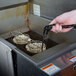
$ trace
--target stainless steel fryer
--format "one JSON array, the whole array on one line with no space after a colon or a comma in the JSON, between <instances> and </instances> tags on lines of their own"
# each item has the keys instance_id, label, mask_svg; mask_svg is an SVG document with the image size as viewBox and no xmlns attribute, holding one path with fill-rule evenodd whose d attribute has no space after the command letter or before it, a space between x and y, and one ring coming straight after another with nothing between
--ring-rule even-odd
<instances>
[{"instance_id":1,"label":"stainless steel fryer","mask_svg":"<svg viewBox=\"0 0 76 76\"><path fill-rule=\"evenodd\" d=\"M48 23L49 25L50 20L48 20L47 13L49 16L48 11L46 14L44 7L45 3L53 6L53 3L54 3L55 6L55 2L50 2L52 4L48 4L50 3L48 2L52 0L47 0L48 3L46 3L46 0L44 0L44 2L41 0L37 0L37 2L34 0L34 1L31 0L30 2L32 1L32 3L29 3L27 0L25 0L25 3L17 4L17 5L15 4L14 6L6 7L11 9L3 10L4 8L0 9L2 10L0 13L0 47L0 75L3 76L75 76L76 74L76 45L75 41L76 41L74 37L75 37L75 34L76 30L73 30L68 33L62 34L56 34L50 31L49 35L48 36L49 39L47 43L47 50L43 52L36 54L31 54L27 52L23 52L25 51L24 47L25 45L22 46L14 44L12 41L12 39L16 34L16 32L27 33L34 39L42 40L42 36L44 25L45 27ZM42 8L41 13L41 17L37 16L33 14L33 8L31 12L30 10L32 9L28 9L29 5L33 5L33 3L37 3L40 4ZM51 17L52 15L54 16L63 12L63 9L62 11L58 8L58 9L56 7L61 7L59 6L61 5L60 3L63 3L63 0L59 0L59 2L57 0L57 4L56 4L55 9L51 8ZM70 34L72 34L72 36L70 39ZM58 12L58 13L54 11L57 10L58 10ZM75 3L74 0L73 3ZM22 4L22 6L20 5ZM45 8L47 8L46 6Z\"/></svg>"},{"instance_id":2,"label":"stainless steel fryer","mask_svg":"<svg viewBox=\"0 0 76 76\"><path fill-rule=\"evenodd\" d=\"M27 44L25 45L26 44L22 45L19 45L13 42L13 38L15 37L13 37L6 39L6 40L16 46L20 49L26 53L31 56L35 54L33 53L31 53L27 51L25 47ZM22 34L28 34L29 35L31 39L35 40L39 40L42 41L43 37L35 32L31 31L29 31ZM48 39L44 42L46 45L47 50L48 49L58 44L50 39Z\"/></svg>"},{"instance_id":3,"label":"stainless steel fryer","mask_svg":"<svg viewBox=\"0 0 76 76\"><path fill-rule=\"evenodd\" d=\"M59 43L59 42L55 40L55 41L53 40L49 37L50 38L49 43L50 46L48 46L49 48L45 51L41 53L33 55L34 54L28 54L26 51L25 53L23 48L22 50L22 47L18 45L16 45L12 42L12 38L15 34L15 31L24 33L28 33L28 34L33 36L30 36L34 39L38 39L42 40L42 37L40 31L43 31L38 29L41 29L38 27L42 27L42 28L45 26L32 26L35 24L33 23L34 24L30 26L32 31L29 31L27 27L27 30L23 27L13 31L11 31L1 35L2 38L0 38L1 45L0 47L3 52L4 50L3 48L7 49L5 48L8 46L11 50L10 52L7 50L8 54L6 52L6 56L4 57L7 57L7 54L9 59L9 54L11 57L11 63L8 65L12 68L9 68L10 72L13 74L15 75L13 76L26 76L24 75L29 76L57 76L61 75L59 76L64 76L63 73L65 73L65 75L68 75L67 72L70 70L75 76L75 71L73 71L73 69L75 70L74 67L75 69L74 65L75 67L75 62L71 62L70 60L66 60L74 56L75 58L76 53L75 48L76 50L76 44L72 43L68 42L70 43ZM37 19L41 19L39 18L41 17L34 16L32 14L31 18L32 16L32 20L35 17L36 20L36 18L37 17ZM42 21L46 22L45 24L49 22L50 21L48 21L45 19L41 18ZM3 54L4 53L0 53L1 57ZM7 71L5 74L9 75L8 74ZM67 54L71 54L69 55L67 57ZM2 62L5 62L3 59ZM12 32L13 34L10 33ZM68 70L66 69L69 68ZM71 74L69 75L70 76L71 76ZM50 41L51 39L51 43ZM4 46L5 44L6 46ZM12 66L11 64L12 62ZM72 66L73 68L71 68Z\"/></svg>"}]
</instances>

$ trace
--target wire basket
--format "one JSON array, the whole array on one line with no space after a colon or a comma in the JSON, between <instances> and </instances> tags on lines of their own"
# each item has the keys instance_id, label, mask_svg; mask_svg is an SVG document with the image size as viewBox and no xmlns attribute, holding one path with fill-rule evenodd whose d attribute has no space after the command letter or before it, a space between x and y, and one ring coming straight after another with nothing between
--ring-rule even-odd
<instances>
[{"instance_id":1,"label":"wire basket","mask_svg":"<svg viewBox=\"0 0 76 76\"><path fill-rule=\"evenodd\" d=\"M46 50L46 46L43 42L43 49L42 46L42 41L35 40L31 40L31 42L29 42L26 46L27 51L31 52L32 53L38 53L42 52Z\"/></svg>"},{"instance_id":2,"label":"wire basket","mask_svg":"<svg viewBox=\"0 0 76 76\"><path fill-rule=\"evenodd\" d=\"M21 35L17 35L13 38L13 42L16 44L26 44L31 41L31 39L29 35L27 34L19 34Z\"/></svg>"}]
</instances>

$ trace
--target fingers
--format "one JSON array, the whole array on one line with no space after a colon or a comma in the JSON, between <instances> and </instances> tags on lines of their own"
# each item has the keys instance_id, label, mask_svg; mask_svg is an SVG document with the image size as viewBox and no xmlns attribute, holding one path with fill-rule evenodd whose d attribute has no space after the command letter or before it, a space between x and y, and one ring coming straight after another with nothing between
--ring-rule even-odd
<instances>
[{"instance_id":1,"label":"fingers","mask_svg":"<svg viewBox=\"0 0 76 76\"><path fill-rule=\"evenodd\" d=\"M53 26L51 30L52 31L56 33L62 32L62 26L58 24L55 25L57 26Z\"/></svg>"},{"instance_id":2,"label":"fingers","mask_svg":"<svg viewBox=\"0 0 76 76\"><path fill-rule=\"evenodd\" d=\"M51 30L52 31L56 33L67 32L71 30L73 28L68 28L66 29L62 28L62 25L56 24L56 26L53 26Z\"/></svg>"},{"instance_id":3,"label":"fingers","mask_svg":"<svg viewBox=\"0 0 76 76\"><path fill-rule=\"evenodd\" d=\"M66 29L62 29L61 33L62 32L67 32L71 30L73 28L68 28Z\"/></svg>"},{"instance_id":4,"label":"fingers","mask_svg":"<svg viewBox=\"0 0 76 76\"><path fill-rule=\"evenodd\" d=\"M56 24L56 28L54 29L56 29L56 33L63 31L62 30L62 26L58 24Z\"/></svg>"},{"instance_id":5,"label":"fingers","mask_svg":"<svg viewBox=\"0 0 76 76\"><path fill-rule=\"evenodd\" d=\"M52 31L56 33L67 32L71 30L72 28L63 29L62 26L63 25L67 25L74 24L74 19L71 18L70 15L69 15L66 13L65 13L61 15L56 17L53 21L51 21L50 25L55 24L57 25L55 26L53 26L51 30Z\"/></svg>"}]
</instances>

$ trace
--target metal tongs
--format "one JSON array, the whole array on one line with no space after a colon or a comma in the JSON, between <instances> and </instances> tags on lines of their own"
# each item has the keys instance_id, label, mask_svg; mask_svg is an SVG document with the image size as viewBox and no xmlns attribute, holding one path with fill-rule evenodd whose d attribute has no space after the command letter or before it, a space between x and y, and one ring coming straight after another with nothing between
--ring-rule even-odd
<instances>
[{"instance_id":1,"label":"metal tongs","mask_svg":"<svg viewBox=\"0 0 76 76\"><path fill-rule=\"evenodd\" d=\"M51 24L53 25L48 25L44 27L43 34L43 38L46 39L49 31L53 28L52 27L56 25L57 24ZM71 24L73 25L62 25L62 28L72 28L76 29L76 24Z\"/></svg>"}]
</instances>

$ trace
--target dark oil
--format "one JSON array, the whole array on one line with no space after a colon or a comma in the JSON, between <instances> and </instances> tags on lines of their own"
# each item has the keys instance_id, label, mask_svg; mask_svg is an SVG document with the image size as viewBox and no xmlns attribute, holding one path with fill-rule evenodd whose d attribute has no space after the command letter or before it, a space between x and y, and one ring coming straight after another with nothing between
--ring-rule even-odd
<instances>
[{"instance_id":1,"label":"dark oil","mask_svg":"<svg viewBox=\"0 0 76 76\"><path fill-rule=\"evenodd\" d=\"M43 36L42 36L39 34L33 31L30 31L22 33L24 34L28 34L31 38L31 39L35 40L39 40L43 42L42 44L42 46L44 42L45 44L47 49L48 49L58 44L58 43L55 42L50 39L49 39L45 41L43 40ZM34 54L36 53L31 53L27 51L25 47L27 45L22 45L16 44L13 42L13 38L15 37L11 37L7 39L6 40L14 45L22 51L30 56L36 55ZM43 49L43 45L42 48ZM42 51L43 51L44 50L42 50Z\"/></svg>"}]
</instances>

